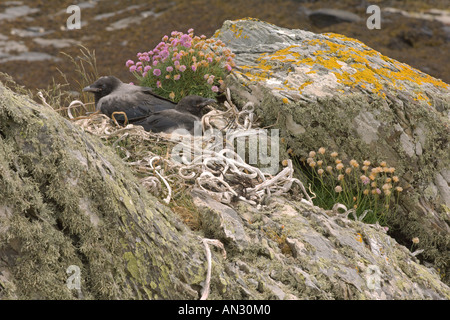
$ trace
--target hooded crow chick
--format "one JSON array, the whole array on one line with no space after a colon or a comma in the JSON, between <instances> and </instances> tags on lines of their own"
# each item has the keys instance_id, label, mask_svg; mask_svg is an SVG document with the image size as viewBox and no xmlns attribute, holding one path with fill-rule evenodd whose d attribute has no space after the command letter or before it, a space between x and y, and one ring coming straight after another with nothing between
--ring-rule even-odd
<instances>
[{"instance_id":1,"label":"hooded crow chick","mask_svg":"<svg viewBox=\"0 0 450 320\"><path fill-rule=\"evenodd\" d=\"M152 88L126 84L114 76L105 76L100 78L92 84L84 88L83 91L94 93L96 109L110 118L114 112L119 111L125 112L129 122L143 118L155 112L175 108L176 104L171 101L152 92ZM118 121L123 123L125 119L122 114L115 117Z\"/></svg>"},{"instance_id":2,"label":"hooded crow chick","mask_svg":"<svg viewBox=\"0 0 450 320\"><path fill-rule=\"evenodd\" d=\"M208 105L216 102L215 100L193 95L190 95L182 98L178 103L174 109L168 109L152 113L151 115L142 120L134 122L133 124L143 126L146 131L159 132L165 132L169 133L180 128L185 129L192 134L194 133L195 123L196 121L200 122L203 108Z\"/></svg>"}]
</instances>

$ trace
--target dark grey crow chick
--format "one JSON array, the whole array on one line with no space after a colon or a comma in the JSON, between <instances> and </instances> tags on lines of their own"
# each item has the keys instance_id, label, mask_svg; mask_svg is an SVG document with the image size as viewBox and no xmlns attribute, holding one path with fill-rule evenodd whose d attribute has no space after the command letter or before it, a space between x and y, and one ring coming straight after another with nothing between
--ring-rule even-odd
<instances>
[{"instance_id":1,"label":"dark grey crow chick","mask_svg":"<svg viewBox=\"0 0 450 320\"><path fill-rule=\"evenodd\" d=\"M111 117L113 112L120 111L125 112L130 123L134 120L141 119L155 112L175 108L176 104L171 101L152 92L152 88L132 85L124 83L114 76L105 76L100 78L92 84L82 90L94 93L96 109L107 116ZM123 114L114 117L119 121L124 122Z\"/></svg>"},{"instance_id":2,"label":"dark grey crow chick","mask_svg":"<svg viewBox=\"0 0 450 320\"><path fill-rule=\"evenodd\" d=\"M202 110L205 106L216 102L215 100L193 95L184 97L180 100L174 109L168 109L156 112L142 120L134 122L132 124L143 126L146 131L159 132L165 132L169 133L179 128L185 129L191 133L194 133L194 123L201 120Z\"/></svg>"}]
</instances>

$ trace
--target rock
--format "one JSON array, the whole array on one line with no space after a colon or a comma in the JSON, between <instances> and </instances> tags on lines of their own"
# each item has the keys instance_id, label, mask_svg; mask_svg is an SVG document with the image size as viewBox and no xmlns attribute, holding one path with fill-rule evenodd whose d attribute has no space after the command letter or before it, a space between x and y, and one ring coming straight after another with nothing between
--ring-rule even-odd
<instances>
[{"instance_id":1,"label":"rock","mask_svg":"<svg viewBox=\"0 0 450 320\"><path fill-rule=\"evenodd\" d=\"M97 138L87 134L49 108L38 104L26 97L15 94L0 83L0 299L75 299L79 297L77 291L68 288L66 281L71 274L65 273L69 266L78 266L80 271L81 292L84 299L198 299L200 286L206 275L206 263L204 249L198 237L181 224L157 199L147 193L138 181L110 148L106 147Z\"/></svg>"},{"instance_id":2,"label":"rock","mask_svg":"<svg viewBox=\"0 0 450 320\"><path fill-rule=\"evenodd\" d=\"M448 299L450 295L450 288L441 281L437 273L420 264L410 253L408 249L398 243L377 226L347 219L340 215L330 217L319 207L311 207L300 202L286 200L282 198L272 198L272 209L266 208L264 221L254 222L250 221L250 225L255 224L257 228L250 229L245 223L244 227L250 239L247 250L231 256L230 260L236 259L236 263L228 262L228 270L233 270L232 276L242 279L248 284L248 292L257 297L281 299ZM292 248L291 252L283 252L281 238ZM250 209L240 205L236 212L241 216ZM273 252L272 257L262 253L264 248ZM376 279L376 287L371 286L371 279ZM282 230L272 234L271 230Z\"/></svg>"},{"instance_id":3,"label":"rock","mask_svg":"<svg viewBox=\"0 0 450 320\"><path fill-rule=\"evenodd\" d=\"M333 33L317 34L308 31L284 29L254 18L227 22L215 33L215 37L223 41L236 55L235 61L237 65L227 80L236 101L244 103L251 99L262 122L262 126L274 126L280 129L280 135L297 156L307 156L309 151L325 147L351 159L368 160L375 162L387 161L389 165L395 167L405 189L400 200L397 213L390 216L391 231L395 229L395 237L405 244L411 244L408 239L420 237L419 249L425 249L420 258L432 262L449 277L450 214L448 210L450 178L441 173L450 169L449 137L450 101L449 85L398 61L385 56L357 40ZM425 197L424 192L431 184L436 192L435 197Z\"/></svg>"},{"instance_id":4,"label":"rock","mask_svg":"<svg viewBox=\"0 0 450 320\"><path fill-rule=\"evenodd\" d=\"M320 9L309 12L309 18L316 26L321 27L327 27L337 23L348 22L358 22L361 20L358 15L348 11L335 9L323 8L325 9Z\"/></svg>"},{"instance_id":5,"label":"rock","mask_svg":"<svg viewBox=\"0 0 450 320\"><path fill-rule=\"evenodd\" d=\"M196 188L191 193L195 204L200 210L202 218L202 223L204 227L204 232L210 237L216 238L229 245L237 247L241 251L248 247L249 239L244 229L242 218L237 214L235 210L230 207L215 200L205 192Z\"/></svg>"}]
</instances>

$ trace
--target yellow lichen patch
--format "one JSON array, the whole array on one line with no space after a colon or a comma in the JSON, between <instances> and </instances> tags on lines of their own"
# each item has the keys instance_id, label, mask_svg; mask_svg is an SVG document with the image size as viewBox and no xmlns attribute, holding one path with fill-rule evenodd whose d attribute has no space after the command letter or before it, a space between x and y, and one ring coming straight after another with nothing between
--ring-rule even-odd
<instances>
[{"instance_id":1,"label":"yellow lichen patch","mask_svg":"<svg viewBox=\"0 0 450 320\"><path fill-rule=\"evenodd\" d=\"M267 62L269 61L264 60L260 60L260 62L257 67L260 69L267 71L271 70L272 68L272 66Z\"/></svg>"},{"instance_id":2,"label":"yellow lichen patch","mask_svg":"<svg viewBox=\"0 0 450 320\"><path fill-rule=\"evenodd\" d=\"M300 85L298 89L300 92L307 86L313 83L313 81L306 81L301 85Z\"/></svg>"},{"instance_id":3,"label":"yellow lichen patch","mask_svg":"<svg viewBox=\"0 0 450 320\"><path fill-rule=\"evenodd\" d=\"M364 86L367 82L370 86L373 93L379 93L383 88L382 84L380 83L379 79L375 73L371 70L361 64L353 64L353 66L356 71L355 73L351 74L347 72L340 73L334 72L339 82L347 86L353 87L359 84L364 84Z\"/></svg>"},{"instance_id":4,"label":"yellow lichen patch","mask_svg":"<svg viewBox=\"0 0 450 320\"><path fill-rule=\"evenodd\" d=\"M221 34L221 32L219 28L218 31L217 29L213 36L213 38L218 38Z\"/></svg>"},{"instance_id":5,"label":"yellow lichen patch","mask_svg":"<svg viewBox=\"0 0 450 320\"><path fill-rule=\"evenodd\" d=\"M425 74L415 69L408 65L395 61L395 64L398 69L400 69L399 72L391 73L392 77L397 80L404 80L414 82L420 85L424 84L429 83L437 87L445 89L449 89L450 86L441 80L435 78L427 74Z\"/></svg>"},{"instance_id":6,"label":"yellow lichen patch","mask_svg":"<svg viewBox=\"0 0 450 320\"><path fill-rule=\"evenodd\" d=\"M248 78L253 81L264 81L268 79L271 75L271 69L273 68L268 61L261 58L257 59L258 64L254 66L243 65L238 67L239 69L243 70L243 72L239 72Z\"/></svg>"},{"instance_id":7,"label":"yellow lichen patch","mask_svg":"<svg viewBox=\"0 0 450 320\"><path fill-rule=\"evenodd\" d=\"M267 74L268 73L263 73L254 71L248 72L243 72L236 70L233 71L235 72L242 75L246 77L251 81L265 81L268 79Z\"/></svg>"},{"instance_id":8,"label":"yellow lichen patch","mask_svg":"<svg viewBox=\"0 0 450 320\"><path fill-rule=\"evenodd\" d=\"M243 28L241 27L237 27L236 24L233 24L230 28L230 29L234 34L236 38L240 38L242 34Z\"/></svg>"},{"instance_id":9,"label":"yellow lichen patch","mask_svg":"<svg viewBox=\"0 0 450 320\"><path fill-rule=\"evenodd\" d=\"M324 35L331 39L335 39L345 41L351 42L352 44L356 43L361 45L363 48L368 49L376 53L377 52L366 45L362 42L356 39L345 36L345 35L333 33L324 33Z\"/></svg>"},{"instance_id":10,"label":"yellow lichen patch","mask_svg":"<svg viewBox=\"0 0 450 320\"><path fill-rule=\"evenodd\" d=\"M297 62L301 55L297 52L294 51L294 49L299 47L300 46L293 45L277 51L271 54L267 54L267 53L262 54L258 61L269 60L277 60L283 62Z\"/></svg>"},{"instance_id":11,"label":"yellow lichen patch","mask_svg":"<svg viewBox=\"0 0 450 320\"><path fill-rule=\"evenodd\" d=\"M289 103L289 99L285 97L283 98L282 99L283 103L288 104Z\"/></svg>"},{"instance_id":12,"label":"yellow lichen patch","mask_svg":"<svg viewBox=\"0 0 450 320\"><path fill-rule=\"evenodd\" d=\"M431 105L430 99L424 94L419 92L417 93L416 94L416 98L414 98L414 100L419 101L424 101L430 105Z\"/></svg>"},{"instance_id":13,"label":"yellow lichen patch","mask_svg":"<svg viewBox=\"0 0 450 320\"><path fill-rule=\"evenodd\" d=\"M327 57L317 56L315 61L321 65L328 69L339 69L343 66L337 62L338 60L337 58L333 57Z\"/></svg>"}]
</instances>

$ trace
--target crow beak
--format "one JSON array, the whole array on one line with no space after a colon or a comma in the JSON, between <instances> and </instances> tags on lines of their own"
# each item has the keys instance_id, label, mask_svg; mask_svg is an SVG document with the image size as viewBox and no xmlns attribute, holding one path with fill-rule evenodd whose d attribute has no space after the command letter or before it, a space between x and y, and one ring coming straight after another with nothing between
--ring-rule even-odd
<instances>
[{"instance_id":1,"label":"crow beak","mask_svg":"<svg viewBox=\"0 0 450 320\"><path fill-rule=\"evenodd\" d=\"M216 103L216 100L212 99L207 99L207 100L203 102L200 105L199 103L199 107L203 108L204 107L208 105L210 105Z\"/></svg>"},{"instance_id":2,"label":"crow beak","mask_svg":"<svg viewBox=\"0 0 450 320\"><path fill-rule=\"evenodd\" d=\"M88 86L84 88L83 87L83 91L88 92L98 92L102 90L100 88L90 87L92 86Z\"/></svg>"}]
</instances>

